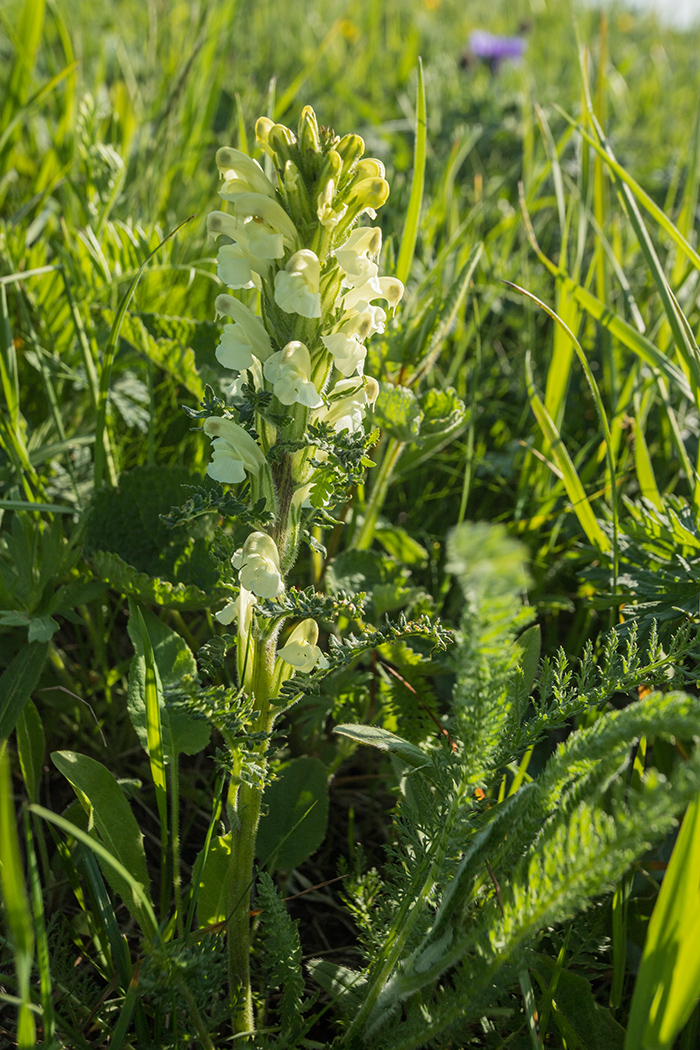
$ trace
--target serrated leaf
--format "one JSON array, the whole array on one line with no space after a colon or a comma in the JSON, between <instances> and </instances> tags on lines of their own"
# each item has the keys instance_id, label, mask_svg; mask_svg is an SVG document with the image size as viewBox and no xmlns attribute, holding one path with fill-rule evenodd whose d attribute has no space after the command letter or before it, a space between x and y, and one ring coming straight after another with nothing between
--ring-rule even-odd
<instances>
[{"instance_id":1,"label":"serrated leaf","mask_svg":"<svg viewBox=\"0 0 700 1050\"><path fill-rule=\"evenodd\" d=\"M158 577L153 577L138 571L115 553L97 550L90 554L89 562L95 574L117 592L146 604L153 604L168 608L174 608L191 610L209 608L213 603L226 597L228 592L220 588L208 593L191 584L173 583Z\"/></svg>"},{"instance_id":2,"label":"serrated leaf","mask_svg":"<svg viewBox=\"0 0 700 1050\"><path fill-rule=\"evenodd\" d=\"M382 383L378 397L374 407L372 422L391 437L402 443L418 443L423 412L414 392L406 387Z\"/></svg>"}]
</instances>

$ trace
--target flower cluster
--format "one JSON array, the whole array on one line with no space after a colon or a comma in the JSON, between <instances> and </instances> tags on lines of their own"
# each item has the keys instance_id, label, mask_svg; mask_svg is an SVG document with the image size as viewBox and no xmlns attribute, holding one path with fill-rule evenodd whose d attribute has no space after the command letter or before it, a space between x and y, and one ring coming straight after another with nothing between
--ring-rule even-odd
<instances>
[{"instance_id":1,"label":"flower cluster","mask_svg":"<svg viewBox=\"0 0 700 1050\"><path fill-rule=\"evenodd\" d=\"M260 117L256 126L257 146L265 154L274 182L257 161L228 146L217 151L216 162L223 182L219 192L228 209L211 212L206 223L211 236L218 238L217 275L230 291L216 297L216 314L226 319L216 351L217 360L233 373L232 395L240 397L244 381L257 398L254 412L235 422L235 406L222 417L207 417L203 428L215 445L208 473L218 481L235 484L249 477L253 499L263 495L275 519L269 534L254 531L234 557L241 589L239 597L218 614L220 621L249 625L257 598L276 598L284 589L284 577L297 555L300 519L318 470L329 453L314 448L304 439L309 423L325 423L334 433L354 435L363 429L365 414L378 395L378 382L364 374L367 338L385 329L388 311L396 306L404 292L401 281L378 273L382 239L380 228L357 223L364 214L372 220L390 192L381 161L363 157L365 143L354 133L341 137L319 127L312 109L304 107L296 136L288 127ZM286 665L307 671L319 657L315 621L305 621L295 629L278 656ZM249 304L258 297L260 314L230 293L243 289ZM264 398L269 411L259 410Z\"/></svg>"}]
</instances>

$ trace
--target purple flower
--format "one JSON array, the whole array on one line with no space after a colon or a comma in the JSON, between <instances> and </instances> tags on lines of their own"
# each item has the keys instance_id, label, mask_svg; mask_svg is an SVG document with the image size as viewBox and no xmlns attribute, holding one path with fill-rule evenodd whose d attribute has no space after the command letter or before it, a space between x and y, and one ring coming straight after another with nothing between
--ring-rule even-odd
<instances>
[{"instance_id":1,"label":"purple flower","mask_svg":"<svg viewBox=\"0 0 700 1050\"><path fill-rule=\"evenodd\" d=\"M469 50L474 57L490 64L492 71L496 72L501 62L508 60L518 61L522 58L526 48L526 40L521 36L507 36L497 35L481 30L475 30L469 36Z\"/></svg>"}]
</instances>

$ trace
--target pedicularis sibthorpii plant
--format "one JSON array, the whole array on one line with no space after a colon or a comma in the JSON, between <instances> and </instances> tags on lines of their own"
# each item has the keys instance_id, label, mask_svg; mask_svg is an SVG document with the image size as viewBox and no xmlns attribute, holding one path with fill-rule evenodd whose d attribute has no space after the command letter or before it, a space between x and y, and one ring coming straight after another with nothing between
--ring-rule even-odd
<instances>
[{"instance_id":1,"label":"pedicularis sibthorpii plant","mask_svg":"<svg viewBox=\"0 0 700 1050\"><path fill-rule=\"evenodd\" d=\"M367 337L384 330L388 316L380 301L392 309L400 301L404 288L398 279L378 275L381 229L357 224L362 215L373 218L390 193L381 161L364 157L364 143L357 134L338 136L318 125L314 112L307 106L302 112L297 135L284 126L261 117L256 126L257 143L272 161L274 183L256 162L234 148L221 148L216 158L223 185L219 194L231 209L208 215L209 232L226 239L218 251L218 277L231 289L258 289L260 317L229 293L216 298L217 313L229 317L216 352L218 360L234 374L229 405L205 419L203 430L214 441L209 475L218 482L235 485L248 477L250 504L261 509L266 525L251 531L232 559L239 583L238 596L216 615L223 623L237 622L237 669L240 692L250 700L251 726L259 735L260 781L265 777L265 749L275 721L286 705L281 686L298 671L309 673L319 662L318 625L312 616L298 620L282 647L279 634L289 617L285 581L297 560L302 536L310 537L311 523L329 517L324 506L337 503L350 481L358 481L368 460L363 416L378 395L378 382L363 374ZM228 889L228 945L231 986L241 985L243 1001L235 1022L237 1032L253 1029L249 968L249 897L263 784L247 783L236 776L235 761L226 799L232 835Z\"/></svg>"}]
</instances>

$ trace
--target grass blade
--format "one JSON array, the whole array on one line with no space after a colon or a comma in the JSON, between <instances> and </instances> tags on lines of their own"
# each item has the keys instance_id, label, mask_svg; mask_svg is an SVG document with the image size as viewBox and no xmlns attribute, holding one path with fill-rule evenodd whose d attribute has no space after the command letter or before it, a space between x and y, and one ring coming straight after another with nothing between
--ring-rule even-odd
<instances>
[{"instance_id":1,"label":"grass blade","mask_svg":"<svg viewBox=\"0 0 700 1050\"><path fill-rule=\"evenodd\" d=\"M529 352L526 358L526 381L531 407L548 445L551 456L562 475L563 482L569 499L589 542L600 551L606 552L610 551L610 542L600 527L572 460L562 440L559 432L535 389Z\"/></svg>"},{"instance_id":2,"label":"grass blade","mask_svg":"<svg viewBox=\"0 0 700 1050\"><path fill-rule=\"evenodd\" d=\"M7 923L12 937L14 958L20 1002L17 1035L17 1042L20 1050L31 1050L35 1045L35 1025L32 1009L30 983L34 952L34 929L26 891L15 821L8 755L4 748L0 755L0 854L2 861L0 868L0 879Z\"/></svg>"},{"instance_id":3,"label":"grass blade","mask_svg":"<svg viewBox=\"0 0 700 1050\"><path fill-rule=\"evenodd\" d=\"M643 954L633 995L624 1050L670 1050L676 1037L692 1013L700 993L700 955L696 949L700 938L700 890L697 874L700 869L700 798L696 798L688 808L669 863L649 925Z\"/></svg>"},{"instance_id":4,"label":"grass blade","mask_svg":"<svg viewBox=\"0 0 700 1050\"><path fill-rule=\"evenodd\" d=\"M396 266L396 276L405 285L409 276L414 255L423 197L425 176L427 133L426 103L422 61L418 59L418 76L413 177L403 233Z\"/></svg>"}]
</instances>

